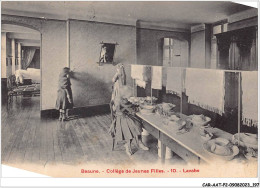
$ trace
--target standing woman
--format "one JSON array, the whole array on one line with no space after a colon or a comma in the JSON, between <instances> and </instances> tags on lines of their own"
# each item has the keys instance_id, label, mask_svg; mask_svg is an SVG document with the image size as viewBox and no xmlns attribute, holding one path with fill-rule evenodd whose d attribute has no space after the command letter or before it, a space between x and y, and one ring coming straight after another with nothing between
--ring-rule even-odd
<instances>
[{"instance_id":1,"label":"standing woman","mask_svg":"<svg viewBox=\"0 0 260 188\"><path fill-rule=\"evenodd\" d=\"M142 128L140 123L130 114L129 115L129 111L125 105L125 99L131 96L131 91L126 85L126 77L124 69L123 64L118 64L117 67L117 71L112 80L114 84L113 87L112 96L110 105L111 107L112 123L110 128L109 131L114 139L115 137L116 142L121 141L126 141L125 148L126 148L126 152L129 156L133 154L132 150L131 149L131 143L134 138L137 140L139 148L143 149L144 150L150 150L142 143L141 138L141 136Z\"/></svg>"},{"instance_id":2,"label":"standing woman","mask_svg":"<svg viewBox=\"0 0 260 188\"><path fill-rule=\"evenodd\" d=\"M73 100L71 87L70 76L70 70L68 67L64 67L66 68L63 68L59 76L58 88L56 104L56 109L59 110L60 114L59 119L61 121L68 120L68 110L73 108Z\"/></svg>"}]
</instances>

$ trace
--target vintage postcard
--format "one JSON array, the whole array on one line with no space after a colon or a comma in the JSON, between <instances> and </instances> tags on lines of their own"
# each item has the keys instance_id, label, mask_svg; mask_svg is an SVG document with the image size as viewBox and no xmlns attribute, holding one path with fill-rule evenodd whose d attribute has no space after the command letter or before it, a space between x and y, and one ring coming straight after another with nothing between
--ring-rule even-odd
<instances>
[{"instance_id":1,"label":"vintage postcard","mask_svg":"<svg viewBox=\"0 0 260 188\"><path fill-rule=\"evenodd\" d=\"M232 1L70 1L1 1L1 91L2 98L1 113L1 164L52 177L71 177L90 178L114 177L177 178L205 178L256 178L258 171L258 9ZM245 185L258 187L259 184Z\"/></svg>"}]
</instances>

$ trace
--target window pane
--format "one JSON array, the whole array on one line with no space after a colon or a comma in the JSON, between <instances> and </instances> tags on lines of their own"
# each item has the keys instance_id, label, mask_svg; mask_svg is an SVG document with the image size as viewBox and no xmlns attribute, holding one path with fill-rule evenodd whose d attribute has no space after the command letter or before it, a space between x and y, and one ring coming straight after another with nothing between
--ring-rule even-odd
<instances>
[{"instance_id":1,"label":"window pane","mask_svg":"<svg viewBox=\"0 0 260 188\"><path fill-rule=\"evenodd\" d=\"M211 68L216 69L217 67L217 41L216 39L212 39L211 42Z\"/></svg>"},{"instance_id":2,"label":"window pane","mask_svg":"<svg viewBox=\"0 0 260 188\"><path fill-rule=\"evenodd\" d=\"M164 46L171 44L169 42L169 38L164 38Z\"/></svg>"},{"instance_id":3,"label":"window pane","mask_svg":"<svg viewBox=\"0 0 260 188\"><path fill-rule=\"evenodd\" d=\"M164 56L163 54L164 59L169 59L169 49L168 48L164 48Z\"/></svg>"},{"instance_id":4,"label":"window pane","mask_svg":"<svg viewBox=\"0 0 260 188\"><path fill-rule=\"evenodd\" d=\"M174 49L172 47L170 50L170 58L171 60L174 55Z\"/></svg>"},{"instance_id":5,"label":"window pane","mask_svg":"<svg viewBox=\"0 0 260 188\"><path fill-rule=\"evenodd\" d=\"M173 45L174 43L174 41L171 37L170 39L170 45Z\"/></svg>"},{"instance_id":6,"label":"window pane","mask_svg":"<svg viewBox=\"0 0 260 188\"><path fill-rule=\"evenodd\" d=\"M213 29L213 34L216 34L221 33L221 25L216 25L218 26L214 26Z\"/></svg>"},{"instance_id":7,"label":"window pane","mask_svg":"<svg viewBox=\"0 0 260 188\"><path fill-rule=\"evenodd\" d=\"M227 25L229 24L225 23L223 26L223 32L227 32Z\"/></svg>"}]
</instances>

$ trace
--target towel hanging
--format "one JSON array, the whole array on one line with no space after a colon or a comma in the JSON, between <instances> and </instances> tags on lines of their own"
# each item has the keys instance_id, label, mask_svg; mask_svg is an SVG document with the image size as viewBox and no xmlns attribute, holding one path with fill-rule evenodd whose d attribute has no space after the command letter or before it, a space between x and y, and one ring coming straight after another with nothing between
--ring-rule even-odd
<instances>
[{"instance_id":1,"label":"towel hanging","mask_svg":"<svg viewBox=\"0 0 260 188\"><path fill-rule=\"evenodd\" d=\"M151 82L151 86L153 89L157 89L161 90L162 88L162 66L152 66L152 75Z\"/></svg>"},{"instance_id":2,"label":"towel hanging","mask_svg":"<svg viewBox=\"0 0 260 188\"><path fill-rule=\"evenodd\" d=\"M167 93L173 93L179 96L181 96L182 90L182 68L178 67L171 67L167 68L167 74L166 85L166 89Z\"/></svg>"},{"instance_id":3,"label":"towel hanging","mask_svg":"<svg viewBox=\"0 0 260 188\"><path fill-rule=\"evenodd\" d=\"M219 114L222 115L224 112L224 96L225 92L224 85L225 87L224 71L220 70L204 69L197 69L189 68L187 69L186 70L186 79L185 81L186 93L188 97L188 102L192 104L194 104L203 108Z\"/></svg>"},{"instance_id":4,"label":"towel hanging","mask_svg":"<svg viewBox=\"0 0 260 188\"><path fill-rule=\"evenodd\" d=\"M241 82L242 94L242 120L244 125L250 126L257 127L258 123L258 72L256 71L243 71L241 74L242 78Z\"/></svg>"}]
</instances>

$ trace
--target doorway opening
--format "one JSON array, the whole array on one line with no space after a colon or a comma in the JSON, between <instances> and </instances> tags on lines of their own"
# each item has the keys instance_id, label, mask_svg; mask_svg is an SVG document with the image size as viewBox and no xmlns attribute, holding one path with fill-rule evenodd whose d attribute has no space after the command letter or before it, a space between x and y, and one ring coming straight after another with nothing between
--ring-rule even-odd
<instances>
[{"instance_id":1,"label":"doorway opening","mask_svg":"<svg viewBox=\"0 0 260 188\"><path fill-rule=\"evenodd\" d=\"M31 108L35 111L40 112L41 90L41 34L39 31L26 27L18 25L12 24L1 24L1 67L2 99L2 107L6 106L8 110L14 110L14 111L22 109L29 110L26 108Z\"/></svg>"},{"instance_id":2,"label":"doorway opening","mask_svg":"<svg viewBox=\"0 0 260 188\"><path fill-rule=\"evenodd\" d=\"M166 38L161 38L158 43L159 47L158 45L159 53L158 51L159 57L159 62L162 62L162 66L167 67L188 67L189 51L189 46L188 41L174 37L164 37Z\"/></svg>"}]
</instances>

